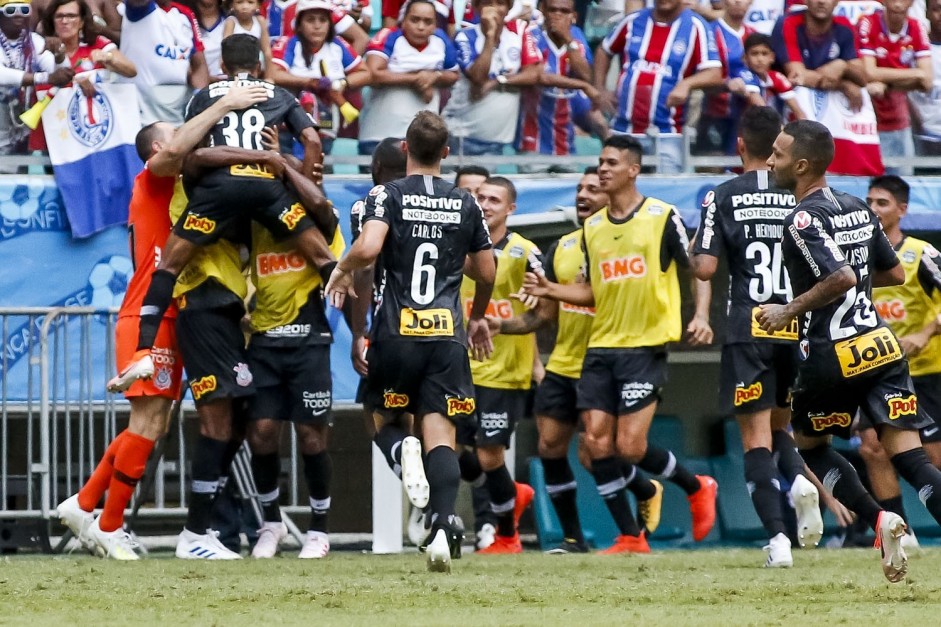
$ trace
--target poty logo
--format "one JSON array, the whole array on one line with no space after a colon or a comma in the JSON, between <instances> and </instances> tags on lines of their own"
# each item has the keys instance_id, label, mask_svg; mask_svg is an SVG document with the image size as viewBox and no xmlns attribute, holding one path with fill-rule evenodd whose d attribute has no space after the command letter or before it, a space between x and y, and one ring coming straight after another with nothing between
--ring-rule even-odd
<instances>
[{"instance_id":1,"label":"poty logo","mask_svg":"<svg viewBox=\"0 0 941 627\"><path fill-rule=\"evenodd\" d=\"M195 381L190 384L191 391L195 400L200 400L203 396L216 390L217 388L217 381L215 375L209 375Z\"/></svg>"},{"instance_id":2,"label":"poty logo","mask_svg":"<svg viewBox=\"0 0 941 627\"><path fill-rule=\"evenodd\" d=\"M757 382L746 388L736 388L734 398L734 405L737 407L749 402L759 399L762 395L763 387L761 382Z\"/></svg>"},{"instance_id":3,"label":"poty logo","mask_svg":"<svg viewBox=\"0 0 941 627\"><path fill-rule=\"evenodd\" d=\"M638 255L619 258L600 262L599 266L602 273L602 277L605 282L627 278L639 278L646 275L646 264L643 256Z\"/></svg>"},{"instance_id":4,"label":"poty logo","mask_svg":"<svg viewBox=\"0 0 941 627\"><path fill-rule=\"evenodd\" d=\"M187 60L190 56L191 47L185 46L169 46L161 43L156 45L154 51L158 57L174 60Z\"/></svg>"},{"instance_id":5,"label":"poty logo","mask_svg":"<svg viewBox=\"0 0 941 627\"><path fill-rule=\"evenodd\" d=\"M294 252L288 253L267 253L259 255L256 259L256 266L258 274L261 277L300 271L306 267L306 262L300 255Z\"/></svg>"},{"instance_id":6,"label":"poty logo","mask_svg":"<svg viewBox=\"0 0 941 627\"><path fill-rule=\"evenodd\" d=\"M281 213L279 219L287 226L289 230L293 230L297 225L305 214L305 211L303 207L300 203L294 203L290 208Z\"/></svg>"},{"instance_id":7,"label":"poty logo","mask_svg":"<svg viewBox=\"0 0 941 627\"><path fill-rule=\"evenodd\" d=\"M909 415L917 415L917 397L914 395L910 395L906 398L893 398L888 401L889 417L890 420L895 420L902 416Z\"/></svg>"},{"instance_id":8,"label":"poty logo","mask_svg":"<svg viewBox=\"0 0 941 627\"><path fill-rule=\"evenodd\" d=\"M107 96L100 90L91 98L86 97L81 90L75 89L67 108L67 113L70 133L75 140L87 147L93 148L104 144L109 138L114 126L114 115L112 106Z\"/></svg>"},{"instance_id":9,"label":"poty logo","mask_svg":"<svg viewBox=\"0 0 941 627\"><path fill-rule=\"evenodd\" d=\"M193 230L202 232L208 234L214 231L216 224L214 220L190 214L186 218L183 227L184 230Z\"/></svg>"},{"instance_id":10,"label":"poty logo","mask_svg":"<svg viewBox=\"0 0 941 627\"><path fill-rule=\"evenodd\" d=\"M876 301L874 304L878 314L884 321L900 321L905 320L907 313L903 302L897 299L887 301Z\"/></svg>"},{"instance_id":11,"label":"poty logo","mask_svg":"<svg viewBox=\"0 0 941 627\"><path fill-rule=\"evenodd\" d=\"M847 413L831 413L831 414L816 416L811 416L811 420L812 426L815 431L823 431L832 427L841 427L846 428L850 426L852 422L852 417Z\"/></svg>"},{"instance_id":12,"label":"poty logo","mask_svg":"<svg viewBox=\"0 0 941 627\"><path fill-rule=\"evenodd\" d=\"M470 397L466 398L447 398L447 414L449 417L459 414L469 415L475 411L476 407L475 399Z\"/></svg>"},{"instance_id":13,"label":"poty logo","mask_svg":"<svg viewBox=\"0 0 941 627\"><path fill-rule=\"evenodd\" d=\"M385 392L383 396L383 404L385 408L390 409L407 407L409 403L409 399L408 395L391 392Z\"/></svg>"}]
</instances>

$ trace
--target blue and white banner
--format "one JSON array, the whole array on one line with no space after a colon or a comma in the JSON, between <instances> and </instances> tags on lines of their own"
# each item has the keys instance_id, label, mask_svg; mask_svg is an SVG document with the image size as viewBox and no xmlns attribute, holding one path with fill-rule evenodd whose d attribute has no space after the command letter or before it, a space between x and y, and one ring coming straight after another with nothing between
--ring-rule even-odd
<instances>
[{"instance_id":1,"label":"blue and white banner","mask_svg":"<svg viewBox=\"0 0 941 627\"><path fill-rule=\"evenodd\" d=\"M87 97L79 88L60 89L42 115L43 124L56 181L62 194L74 238L88 237L109 227L126 223L128 206L134 179L142 167L134 146L136 135L140 128L140 117L137 104L137 91L133 84L97 83L95 96Z\"/></svg>"},{"instance_id":2,"label":"blue and white banner","mask_svg":"<svg viewBox=\"0 0 941 627\"><path fill-rule=\"evenodd\" d=\"M71 306L116 307L121 303L131 271L126 228L116 226L84 240L73 240L61 196L51 177L0 176L0 307ZM701 202L706 193L728 176L695 177L641 177L637 183L641 192L677 205L688 227L698 227ZM29 394L27 339L38 336L38 323L31 329L26 317L8 319L4 332L0 369L7 368L7 400L25 400ZM574 205L575 176L546 179L518 179L518 214L536 214ZM911 177L912 195L908 213L902 221L903 230L941 232L941 177ZM338 313L332 310L328 316L336 339L331 353L335 398L339 401L352 401L359 380L350 364L351 335ZM372 187L367 180L329 178L325 185L327 193L340 211L345 236L349 242L349 208ZM69 362L73 373L90 366L97 373L103 372L106 355L104 320L97 317L91 321L95 345L87 360L77 353ZM834 187L864 198L868 182L866 178L833 177L829 180ZM104 398L103 384L90 391L94 398ZM34 395L38 391L37 382L32 381Z\"/></svg>"}]
</instances>

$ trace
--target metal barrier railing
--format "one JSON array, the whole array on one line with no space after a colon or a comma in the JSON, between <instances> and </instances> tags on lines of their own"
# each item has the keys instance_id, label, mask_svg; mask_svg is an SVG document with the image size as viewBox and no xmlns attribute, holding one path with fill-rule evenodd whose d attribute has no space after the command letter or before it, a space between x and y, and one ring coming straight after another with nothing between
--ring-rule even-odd
<instances>
[{"instance_id":1,"label":"metal barrier railing","mask_svg":"<svg viewBox=\"0 0 941 627\"><path fill-rule=\"evenodd\" d=\"M130 409L128 401L105 392L105 383L114 373L114 332L117 310L85 307L28 307L20 308L0 308L0 330L4 341L0 367L0 519L32 519L49 520L57 504L81 488L107 447L126 422ZM192 401L185 401L154 474L152 495L146 495L147 504L138 510L139 517L177 517L186 514L188 465L187 437L192 431L185 418L196 415ZM287 485L284 511L291 514L309 512L309 505L300 488L301 472L295 432L291 430L289 448L283 452ZM337 404L335 411L350 411L356 408L350 404Z\"/></svg>"}]
</instances>

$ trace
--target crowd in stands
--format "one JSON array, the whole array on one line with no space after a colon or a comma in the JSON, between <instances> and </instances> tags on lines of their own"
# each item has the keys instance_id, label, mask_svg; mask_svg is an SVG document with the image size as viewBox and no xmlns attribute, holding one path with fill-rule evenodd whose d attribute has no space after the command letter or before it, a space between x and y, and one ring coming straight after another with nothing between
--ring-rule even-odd
<instances>
[{"instance_id":1,"label":"crowd in stands","mask_svg":"<svg viewBox=\"0 0 941 627\"><path fill-rule=\"evenodd\" d=\"M768 103L791 119L819 117L818 107L795 96L803 89L841 93L851 111L873 107L882 156L941 155L941 0L883 0L805 0L660 0L588 3L569 0L471 0L462 8L451 0L383 0L380 15L364 0L0 0L0 100L0 154L26 154L45 148L42 126L31 132L18 117L53 89L73 85L91 98L99 81L133 81L138 90L142 125L159 119L180 125L191 93L225 77L219 59L222 39L234 33L249 33L261 39L265 77L292 91L320 125L326 152L337 136L357 140L360 154L370 154L382 137L400 136L419 110L442 112L452 132L453 150L466 155L538 154L565 155L576 153L576 135L637 134L647 150L657 150L661 172L679 172L684 148L680 133L695 130L694 151L700 154L734 154L736 123L745 107ZM612 16L601 30L586 25L598 11Z\"/></svg>"}]
</instances>

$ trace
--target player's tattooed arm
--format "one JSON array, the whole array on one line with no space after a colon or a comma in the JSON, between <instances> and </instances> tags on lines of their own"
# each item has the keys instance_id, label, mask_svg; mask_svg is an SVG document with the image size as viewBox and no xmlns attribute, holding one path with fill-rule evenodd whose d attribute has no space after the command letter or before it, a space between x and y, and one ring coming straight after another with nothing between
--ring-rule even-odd
<instances>
[{"instance_id":1,"label":"player's tattooed arm","mask_svg":"<svg viewBox=\"0 0 941 627\"><path fill-rule=\"evenodd\" d=\"M857 284L856 275L851 267L845 265L840 267L816 284L808 291L784 305L772 304L760 304L760 311L757 316L757 320L763 330L770 333L782 330L790 324L791 320L813 310L818 309L832 302L843 295Z\"/></svg>"},{"instance_id":2,"label":"player's tattooed arm","mask_svg":"<svg viewBox=\"0 0 941 627\"><path fill-rule=\"evenodd\" d=\"M487 320L492 334L517 335L526 335L556 320L558 315L558 303L552 299L540 298L535 308L528 310L521 315L506 319L488 318Z\"/></svg>"}]
</instances>

